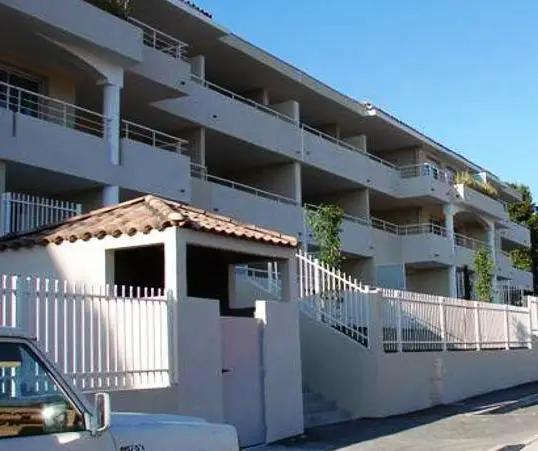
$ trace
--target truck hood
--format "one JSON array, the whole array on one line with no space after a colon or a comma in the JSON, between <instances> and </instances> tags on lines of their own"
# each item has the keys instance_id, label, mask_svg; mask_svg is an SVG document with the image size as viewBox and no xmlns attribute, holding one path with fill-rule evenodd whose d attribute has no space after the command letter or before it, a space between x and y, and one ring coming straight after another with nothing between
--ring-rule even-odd
<instances>
[{"instance_id":1,"label":"truck hood","mask_svg":"<svg viewBox=\"0 0 538 451\"><path fill-rule=\"evenodd\" d=\"M179 450L214 451L239 451L237 434L235 428L229 425L211 423L199 418L178 415L158 414L112 413L111 418L111 425L110 429L118 449L130 449L150 451L160 451L168 449Z\"/></svg>"}]
</instances>

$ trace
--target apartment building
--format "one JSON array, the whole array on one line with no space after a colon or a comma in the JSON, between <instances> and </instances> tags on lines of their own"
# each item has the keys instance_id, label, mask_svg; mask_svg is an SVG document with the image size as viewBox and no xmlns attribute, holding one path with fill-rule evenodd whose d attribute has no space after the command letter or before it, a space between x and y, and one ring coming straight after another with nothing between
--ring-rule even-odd
<instances>
[{"instance_id":1,"label":"apartment building","mask_svg":"<svg viewBox=\"0 0 538 451\"><path fill-rule=\"evenodd\" d=\"M513 267L508 251L530 245L529 230L509 220L506 204L520 199L519 194L493 174L371 104L355 101L246 41L213 20L210 14L183 0L132 0L128 16L112 14L84 0L0 0L0 37L5 44L0 49L0 153L1 225L3 233L18 231L149 193L182 202L297 236L305 248L315 251L315 243L305 218L305 210L329 202L340 206L346 212L341 234L345 271L365 283L455 297L467 297L471 289L474 251L483 245L491 249L496 261L496 284L532 288L532 274ZM462 180L458 173L470 173L472 180Z\"/></svg>"}]
</instances>

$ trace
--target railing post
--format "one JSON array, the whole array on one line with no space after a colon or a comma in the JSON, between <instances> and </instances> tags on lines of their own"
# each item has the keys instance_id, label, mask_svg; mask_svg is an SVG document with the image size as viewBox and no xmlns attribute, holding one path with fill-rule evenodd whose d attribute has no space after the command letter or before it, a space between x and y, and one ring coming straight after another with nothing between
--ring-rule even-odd
<instances>
[{"instance_id":1,"label":"railing post","mask_svg":"<svg viewBox=\"0 0 538 451\"><path fill-rule=\"evenodd\" d=\"M509 316L509 312L508 307L509 307L506 303L504 306L504 313L505 319L504 323L505 327L505 349L509 350L510 348L510 333Z\"/></svg>"},{"instance_id":2,"label":"railing post","mask_svg":"<svg viewBox=\"0 0 538 451\"><path fill-rule=\"evenodd\" d=\"M402 300L399 296L398 290L395 297L396 305L396 330L397 352L403 352L402 331Z\"/></svg>"},{"instance_id":3,"label":"railing post","mask_svg":"<svg viewBox=\"0 0 538 451\"><path fill-rule=\"evenodd\" d=\"M439 298L439 304L440 324L440 328L442 344L442 349L443 351L447 351L447 341L445 313L445 305L444 298Z\"/></svg>"},{"instance_id":4,"label":"railing post","mask_svg":"<svg viewBox=\"0 0 538 451\"><path fill-rule=\"evenodd\" d=\"M476 350L479 351L481 350L481 336L480 315L480 306L479 301L475 301L473 302L474 306L474 316L475 338L475 342Z\"/></svg>"}]
</instances>

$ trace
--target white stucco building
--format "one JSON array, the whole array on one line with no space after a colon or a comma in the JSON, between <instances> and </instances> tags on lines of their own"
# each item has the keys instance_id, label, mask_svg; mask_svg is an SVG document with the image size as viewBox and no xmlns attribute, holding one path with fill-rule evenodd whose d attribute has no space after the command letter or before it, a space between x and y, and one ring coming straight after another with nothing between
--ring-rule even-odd
<instances>
[{"instance_id":1,"label":"white stucco building","mask_svg":"<svg viewBox=\"0 0 538 451\"><path fill-rule=\"evenodd\" d=\"M118 17L83 0L40 2L33 0L0 0L0 35L10 45L0 49L0 188L4 193L2 209L4 231L20 230L105 205L110 205L148 193L188 203L299 237L304 247L314 244L304 217L305 208L329 202L341 206L346 214L341 235L347 273L367 283L449 296L465 296L463 268L473 269L473 250L484 245L494 250L498 283L531 288L532 274L513 268L508 250L530 246L529 230L509 220L505 204L519 199L519 194L482 167L372 105L351 99L289 64L248 43L213 20L209 14L182 0L133 0L127 17ZM485 195L472 186L457 185L456 174L463 171L495 188L497 194Z\"/></svg>"}]
</instances>

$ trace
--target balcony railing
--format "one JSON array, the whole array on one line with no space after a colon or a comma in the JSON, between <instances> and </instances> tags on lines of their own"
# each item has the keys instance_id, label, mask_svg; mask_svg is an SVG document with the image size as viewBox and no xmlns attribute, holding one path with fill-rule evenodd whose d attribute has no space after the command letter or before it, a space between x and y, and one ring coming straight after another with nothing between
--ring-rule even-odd
<instances>
[{"instance_id":1,"label":"balcony railing","mask_svg":"<svg viewBox=\"0 0 538 451\"><path fill-rule=\"evenodd\" d=\"M257 197L268 199L281 203L291 205L297 205L297 201L288 197L266 191L247 185L209 174L206 166L195 163L191 163L191 176L203 180L211 182L231 188L249 193Z\"/></svg>"},{"instance_id":2,"label":"balcony railing","mask_svg":"<svg viewBox=\"0 0 538 451\"><path fill-rule=\"evenodd\" d=\"M448 172L437 168L427 163L421 163L423 164L399 166L400 178L404 179L418 177L430 177L436 180L452 185L454 182L454 176Z\"/></svg>"},{"instance_id":3,"label":"balcony railing","mask_svg":"<svg viewBox=\"0 0 538 451\"><path fill-rule=\"evenodd\" d=\"M143 41L144 45L164 53L177 59L186 59L188 45L179 40L132 17L128 17L128 21L139 27L143 32Z\"/></svg>"},{"instance_id":4,"label":"balcony railing","mask_svg":"<svg viewBox=\"0 0 538 451\"><path fill-rule=\"evenodd\" d=\"M400 225L396 224L377 218L372 218L371 222L373 227L393 234L402 235L409 235L432 234L446 237L448 234L445 228L436 224L430 223L423 223Z\"/></svg>"},{"instance_id":5,"label":"balcony railing","mask_svg":"<svg viewBox=\"0 0 538 451\"><path fill-rule=\"evenodd\" d=\"M243 103L287 122L296 123L296 121L291 117L275 110L267 106L233 92L214 83L208 81L194 74L191 74L191 79L202 86L217 92L225 96Z\"/></svg>"},{"instance_id":6,"label":"balcony railing","mask_svg":"<svg viewBox=\"0 0 538 451\"><path fill-rule=\"evenodd\" d=\"M371 222L367 219L356 216L350 214L344 213L343 215L343 219L356 223L370 227L371 226ZM320 206L308 203L305 203L303 206L305 210L319 210Z\"/></svg>"},{"instance_id":7,"label":"balcony railing","mask_svg":"<svg viewBox=\"0 0 538 451\"><path fill-rule=\"evenodd\" d=\"M121 137L143 143L159 149L181 153L184 147L189 142L181 138L161 132L152 129L129 121L123 120L121 124Z\"/></svg>"},{"instance_id":8,"label":"balcony railing","mask_svg":"<svg viewBox=\"0 0 538 451\"><path fill-rule=\"evenodd\" d=\"M454 238L456 246L463 247L474 250L476 250L484 248L489 249L491 248L488 243L481 240L464 235L458 233L454 233Z\"/></svg>"},{"instance_id":9,"label":"balcony railing","mask_svg":"<svg viewBox=\"0 0 538 451\"><path fill-rule=\"evenodd\" d=\"M100 137L104 137L105 125L105 117L100 114L84 108L6 83L0 81L0 108L8 109L14 112L19 113L56 124L63 127L71 128Z\"/></svg>"},{"instance_id":10,"label":"balcony railing","mask_svg":"<svg viewBox=\"0 0 538 451\"><path fill-rule=\"evenodd\" d=\"M79 215L83 212L81 204L70 202L17 193L8 192L0 194L0 235L4 235L10 233L24 233L41 227L59 223L73 216Z\"/></svg>"}]
</instances>

